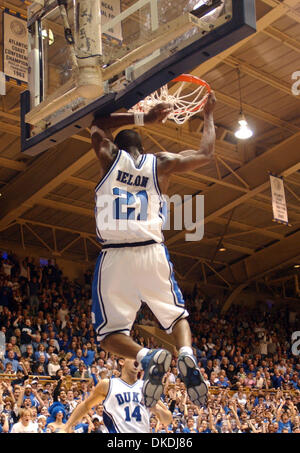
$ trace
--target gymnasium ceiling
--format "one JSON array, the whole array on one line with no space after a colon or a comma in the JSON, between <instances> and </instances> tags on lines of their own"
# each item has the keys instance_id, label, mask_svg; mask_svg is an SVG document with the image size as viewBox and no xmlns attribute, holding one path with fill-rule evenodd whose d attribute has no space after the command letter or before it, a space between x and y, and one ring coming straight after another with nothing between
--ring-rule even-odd
<instances>
[{"instance_id":1,"label":"gymnasium ceiling","mask_svg":"<svg viewBox=\"0 0 300 453\"><path fill-rule=\"evenodd\" d=\"M203 287L220 287L237 293L252 282L270 281L281 276L291 278L297 271L294 265L300 262L300 96L292 95L292 74L300 70L300 0L257 0L257 33L196 68L192 73L207 80L215 90L218 102L215 113L217 139L215 160L209 165L191 173L172 176L170 194L205 194L205 235L201 242L184 242L185 231L164 232L179 282L202 282ZM40 251L41 256L58 257L92 264L100 250L95 235L93 190L99 179L98 164L90 145L89 133L85 132L35 158L20 154L19 95L27 87L8 82L7 95L1 97L0 117L0 243L2 249L12 248L16 245ZM177 127L170 122L165 125L150 125L140 129L147 153L168 150L174 152L197 147L201 138L203 122L200 114L183 127ZM284 177L290 227L273 222L268 171ZM241 70L241 83L244 113L254 132L254 138L239 144L234 136L239 112L239 94L236 68ZM0 8L8 7L26 16L26 6L20 0L0 1ZM218 250L221 243L227 250L222 252Z\"/></svg>"}]
</instances>

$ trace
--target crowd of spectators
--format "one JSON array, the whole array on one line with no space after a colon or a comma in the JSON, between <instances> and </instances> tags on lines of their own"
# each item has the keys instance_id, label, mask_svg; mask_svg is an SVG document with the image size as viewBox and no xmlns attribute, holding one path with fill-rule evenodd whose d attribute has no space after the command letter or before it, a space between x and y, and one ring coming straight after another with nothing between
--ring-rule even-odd
<instances>
[{"instance_id":1,"label":"crowd of spectators","mask_svg":"<svg viewBox=\"0 0 300 453\"><path fill-rule=\"evenodd\" d=\"M16 255L3 253L0 259L0 433L13 433L26 432L49 433L54 432L62 427L78 403L87 397L100 379L120 377L121 367L117 357L102 350L91 324L91 287L93 275L91 269L83 274L83 283L77 279L70 281L53 261L39 262L33 258L18 259ZM173 433L283 433L300 432L300 358L292 353L291 334L297 328L298 319L290 320L287 310L269 306L262 302L258 308L252 309L235 304L224 316L220 312L220 305L217 299L203 297L197 286L191 294L185 295L193 334L193 348L203 375L209 388L208 404L200 409L191 404L177 370L175 356L164 379L164 392L161 398L173 414L173 423L169 426L161 425L155 417L151 417L150 432ZM160 346L157 337L143 338L137 325L158 326L157 322L144 305L139 313L131 334L140 344L150 348ZM95 432L107 432L103 422L103 407L100 403L75 428L76 433Z\"/></svg>"}]
</instances>

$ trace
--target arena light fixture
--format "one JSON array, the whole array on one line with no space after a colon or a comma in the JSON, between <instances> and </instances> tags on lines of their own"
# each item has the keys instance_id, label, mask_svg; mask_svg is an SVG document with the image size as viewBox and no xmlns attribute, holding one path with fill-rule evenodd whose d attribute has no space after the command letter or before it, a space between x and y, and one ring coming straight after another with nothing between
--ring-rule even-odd
<instances>
[{"instance_id":1,"label":"arena light fixture","mask_svg":"<svg viewBox=\"0 0 300 453\"><path fill-rule=\"evenodd\" d=\"M239 128L235 133L235 137L241 140L249 139L253 136L253 132L249 126L243 112L242 99L241 87L240 78L240 70L241 69L237 68L238 76L239 87L240 105L240 110L238 124L239 122Z\"/></svg>"},{"instance_id":2,"label":"arena light fixture","mask_svg":"<svg viewBox=\"0 0 300 453\"><path fill-rule=\"evenodd\" d=\"M253 131L250 129L246 119L243 113L241 111L238 122L240 126L238 130L235 133L235 137L242 140L248 139L253 136Z\"/></svg>"}]
</instances>

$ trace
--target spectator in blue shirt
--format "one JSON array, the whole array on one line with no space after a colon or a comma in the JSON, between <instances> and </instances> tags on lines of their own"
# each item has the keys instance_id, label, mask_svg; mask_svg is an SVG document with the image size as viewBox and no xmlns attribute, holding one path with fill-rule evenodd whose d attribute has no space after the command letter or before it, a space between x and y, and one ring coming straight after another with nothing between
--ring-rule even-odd
<instances>
[{"instance_id":1,"label":"spectator in blue shirt","mask_svg":"<svg viewBox=\"0 0 300 453\"><path fill-rule=\"evenodd\" d=\"M217 386L220 387L225 388L229 387L229 383L227 378L222 375L220 375L217 382L216 383Z\"/></svg>"},{"instance_id":2,"label":"spectator in blue shirt","mask_svg":"<svg viewBox=\"0 0 300 453\"><path fill-rule=\"evenodd\" d=\"M296 413L298 412L296 407L292 402L289 396L285 399L287 400L283 400L280 405L277 411L276 421L278 422L278 428L277 432L280 433L287 428L289 433L291 433L293 429L293 423L295 419ZM284 409L289 412L289 416L287 412L283 412Z\"/></svg>"},{"instance_id":3,"label":"spectator in blue shirt","mask_svg":"<svg viewBox=\"0 0 300 453\"><path fill-rule=\"evenodd\" d=\"M11 349L14 353L14 354L13 358L18 361L19 357L15 351L14 351L12 343L7 343L6 346L6 350L4 358L8 358L8 354Z\"/></svg>"},{"instance_id":4,"label":"spectator in blue shirt","mask_svg":"<svg viewBox=\"0 0 300 453\"><path fill-rule=\"evenodd\" d=\"M278 421L278 428L277 433L282 433L283 428L284 429L288 429L288 432L291 433L293 428L293 424L292 423L289 419L288 415L287 414L283 414L281 418L282 419Z\"/></svg>"},{"instance_id":5,"label":"spectator in blue shirt","mask_svg":"<svg viewBox=\"0 0 300 453\"><path fill-rule=\"evenodd\" d=\"M277 369L272 377L272 384L275 389L280 388L284 379L281 375L279 371Z\"/></svg>"},{"instance_id":6,"label":"spectator in blue shirt","mask_svg":"<svg viewBox=\"0 0 300 453\"><path fill-rule=\"evenodd\" d=\"M15 354L13 350L10 350L8 353L8 357L4 359L3 364L6 369L6 367L7 363L11 363L13 371L15 372L19 371L23 371L23 370L20 364L19 365L19 361L14 358L15 356Z\"/></svg>"},{"instance_id":7,"label":"spectator in blue shirt","mask_svg":"<svg viewBox=\"0 0 300 453\"><path fill-rule=\"evenodd\" d=\"M185 433L198 433L198 430L194 428L194 424L195 422L193 417L188 417L187 421L187 425L183 430L182 432Z\"/></svg>"},{"instance_id":8,"label":"spectator in blue shirt","mask_svg":"<svg viewBox=\"0 0 300 453\"><path fill-rule=\"evenodd\" d=\"M28 382L25 386L23 401L23 404L25 404L25 402L28 398L31 402L31 405L29 406L33 406L38 407L40 404L39 400L37 399L32 391L32 387ZM36 380L35 382L37 382Z\"/></svg>"},{"instance_id":9,"label":"spectator in blue shirt","mask_svg":"<svg viewBox=\"0 0 300 453\"><path fill-rule=\"evenodd\" d=\"M48 355L45 350L45 347L41 342L38 346L37 350L38 351L34 352L34 360L37 362L42 354L45 358L45 364L47 365L49 360Z\"/></svg>"},{"instance_id":10,"label":"spectator in blue shirt","mask_svg":"<svg viewBox=\"0 0 300 453\"><path fill-rule=\"evenodd\" d=\"M200 424L198 428L198 432L201 433L209 433L213 432L209 428L208 422L205 420L203 420Z\"/></svg>"},{"instance_id":11,"label":"spectator in blue shirt","mask_svg":"<svg viewBox=\"0 0 300 453\"><path fill-rule=\"evenodd\" d=\"M83 356L82 358L87 366L91 366L95 359L95 350L94 352L91 348L91 344L89 341L87 344L83 346Z\"/></svg>"}]
</instances>

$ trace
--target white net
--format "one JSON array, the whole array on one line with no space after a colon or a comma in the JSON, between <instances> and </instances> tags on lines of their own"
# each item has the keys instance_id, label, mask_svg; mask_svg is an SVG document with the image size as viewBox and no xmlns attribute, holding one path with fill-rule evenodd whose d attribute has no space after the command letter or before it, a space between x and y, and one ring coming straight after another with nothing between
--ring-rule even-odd
<instances>
[{"instance_id":1,"label":"white net","mask_svg":"<svg viewBox=\"0 0 300 453\"><path fill-rule=\"evenodd\" d=\"M131 110L133 112L142 112L147 113L151 108L160 103L165 102L171 104L173 108L167 119L174 120L177 124L182 125L193 116L202 111L207 101L208 96L210 92L210 88L208 84L200 79L186 75L188 76L182 76L191 81L180 80L181 76L173 81L178 85L173 86L171 92L166 84L159 89L134 106Z\"/></svg>"}]
</instances>

